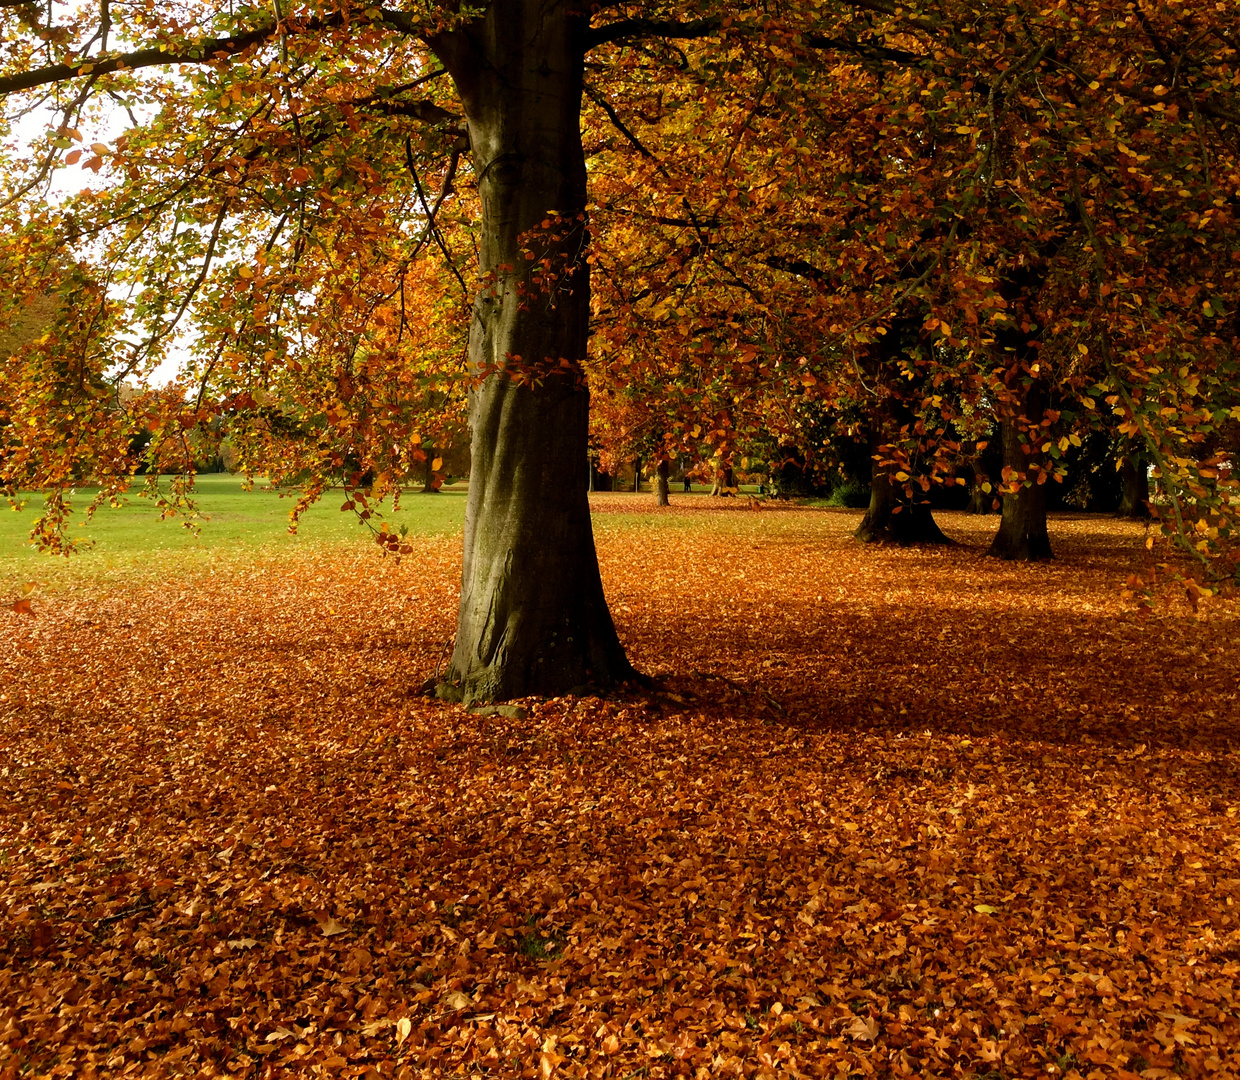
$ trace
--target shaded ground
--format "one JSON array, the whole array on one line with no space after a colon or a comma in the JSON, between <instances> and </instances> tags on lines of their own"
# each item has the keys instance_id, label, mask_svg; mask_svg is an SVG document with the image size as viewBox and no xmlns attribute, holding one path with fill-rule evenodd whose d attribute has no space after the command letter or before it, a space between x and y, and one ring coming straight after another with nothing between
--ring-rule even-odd
<instances>
[{"instance_id":1,"label":"shaded ground","mask_svg":"<svg viewBox=\"0 0 1240 1080\"><path fill-rule=\"evenodd\" d=\"M980 556L995 522L942 514L945 531L971 545L947 551L862 548L848 538L858 513L735 508L648 512L649 496L598 496L596 526L608 597L637 666L666 680L663 693L530 702L526 718L481 717L416 695L452 634L460 540L427 538L399 567L341 549L305 550L266 560L225 560L161 582L161 566L134 584L65 581L34 594L34 616L0 615L0 1076L792 1076L1234 1076L1240 946L1240 761L1233 738L1240 711L1240 611L1216 604L1205 620L1180 610L1140 622L1117 595L1143 531L1125 522L1056 518L1051 527L1059 563L1023 568Z\"/></svg>"}]
</instances>

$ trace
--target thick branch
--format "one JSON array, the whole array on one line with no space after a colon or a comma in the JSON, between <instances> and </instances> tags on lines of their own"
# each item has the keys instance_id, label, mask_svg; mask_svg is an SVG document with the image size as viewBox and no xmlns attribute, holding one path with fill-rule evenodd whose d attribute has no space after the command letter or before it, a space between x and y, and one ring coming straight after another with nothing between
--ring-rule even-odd
<instances>
[{"instance_id":1,"label":"thick branch","mask_svg":"<svg viewBox=\"0 0 1240 1080\"><path fill-rule=\"evenodd\" d=\"M623 20L592 29L587 36L587 50L609 43L624 40L650 38L690 39L710 36L722 26L722 16L714 16L687 22L635 18Z\"/></svg>"},{"instance_id":2,"label":"thick branch","mask_svg":"<svg viewBox=\"0 0 1240 1080\"><path fill-rule=\"evenodd\" d=\"M271 38L276 30L274 22L233 37L207 39L183 46L180 50L150 47L110 57L86 58L70 63L53 65L0 78L0 96L40 86L61 82L85 75L100 76L116 72L164 65L209 62L222 55L233 55Z\"/></svg>"}]
</instances>

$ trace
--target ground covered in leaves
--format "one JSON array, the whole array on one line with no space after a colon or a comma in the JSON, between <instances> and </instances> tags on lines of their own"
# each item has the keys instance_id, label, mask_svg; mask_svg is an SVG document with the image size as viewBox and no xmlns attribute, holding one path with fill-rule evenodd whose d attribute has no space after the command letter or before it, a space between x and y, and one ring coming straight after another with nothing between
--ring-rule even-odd
<instances>
[{"instance_id":1,"label":"ground covered in leaves","mask_svg":"<svg viewBox=\"0 0 1240 1080\"><path fill-rule=\"evenodd\" d=\"M596 527L606 587L631 656L663 689L524 703L524 716L478 715L418 695L452 636L460 539L426 539L398 566L351 548L221 560L169 578L168 566L116 580L61 577L30 596L32 615L0 608L0 1076L670 1077L674 1076L1234 1077L1240 1069L1240 752L1240 611L1221 603L1138 618L1118 595L1143 537L1139 526L1087 518L1054 521L1055 565L1013 567L981 557L995 522L943 514L953 550L864 549L848 537L858 515L843 511L749 510L720 502L650 513L646 498L597 496Z\"/></svg>"}]
</instances>

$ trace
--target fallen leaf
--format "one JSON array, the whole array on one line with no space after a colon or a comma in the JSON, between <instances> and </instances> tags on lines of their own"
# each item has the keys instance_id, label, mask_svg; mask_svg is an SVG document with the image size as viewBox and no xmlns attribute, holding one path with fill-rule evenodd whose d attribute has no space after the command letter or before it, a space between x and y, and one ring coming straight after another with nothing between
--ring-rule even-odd
<instances>
[{"instance_id":1,"label":"fallen leaf","mask_svg":"<svg viewBox=\"0 0 1240 1080\"><path fill-rule=\"evenodd\" d=\"M855 1040L866 1041L873 1041L877 1039L880 1030L877 1020L871 1017L863 1017L857 1016L842 1029Z\"/></svg>"}]
</instances>

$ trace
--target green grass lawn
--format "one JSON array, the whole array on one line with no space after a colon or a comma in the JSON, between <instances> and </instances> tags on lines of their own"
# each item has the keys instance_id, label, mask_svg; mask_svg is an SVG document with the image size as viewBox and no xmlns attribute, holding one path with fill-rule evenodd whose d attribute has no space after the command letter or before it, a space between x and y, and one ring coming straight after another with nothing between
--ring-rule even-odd
<instances>
[{"instance_id":1,"label":"green grass lawn","mask_svg":"<svg viewBox=\"0 0 1240 1080\"><path fill-rule=\"evenodd\" d=\"M225 474L199 475L195 486L201 517L192 521L199 531L184 528L185 517L161 521L153 502L138 495L139 483L121 508L101 507L90 520L82 513L74 514L71 536L87 541L68 561L35 551L29 544L30 530L43 502L32 496L24 510L15 512L0 502L0 579L64 584L91 578L166 576L175 569L190 569L223 559L272 555L325 545L357 545L360 549L371 543L371 533L352 512L341 512L342 492L331 491L302 517L297 534L288 534L288 516L298 493L270 491L259 480L247 491L242 477ZM415 537L456 534L463 526L467 487L463 482L432 496L413 493L403 496L399 512L389 502L374 508L373 523L387 522L392 531L404 526ZM602 495L593 524L597 533L637 529L676 530L701 527L693 516L607 510L608 495ZM705 502L710 487L696 483L691 494L672 487L673 510ZM84 509L94 492L87 488L78 492L73 504ZM653 495L646 489L636 497L653 510ZM742 498L756 491L756 485L742 489Z\"/></svg>"},{"instance_id":2,"label":"green grass lawn","mask_svg":"<svg viewBox=\"0 0 1240 1080\"><path fill-rule=\"evenodd\" d=\"M370 534L353 512L341 512L342 494L332 490L302 517L297 534L288 534L289 514L297 497L264 489L259 481L247 492L242 477L225 474L199 475L196 486L200 514L197 533L183 527L181 518L159 522L159 514L151 501L133 493L121 508L101 507L91 519L76 513L71 535L92 542L73 557L79 572L112 571L173 557L177 561L193 562L205 557L291 549L311 545L369 541ZM464 485L432 495L409 493L402 498L400 511L394 513L390 501L375 509L372 522L386 521L393 530L405 525L412 534L427 535L454 533L463 526L466 489ZM23 511L15 512L0 503L0 574L39 573L51 563L65 563L32 550L28 536L42 501L33 496ZM80 491L74 503L84 508L93 492Z\"/></svg>"}]
</instances>

